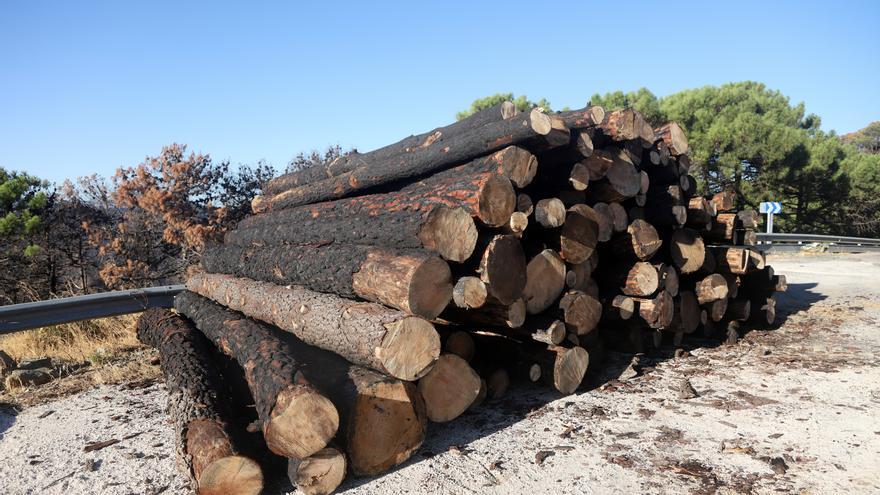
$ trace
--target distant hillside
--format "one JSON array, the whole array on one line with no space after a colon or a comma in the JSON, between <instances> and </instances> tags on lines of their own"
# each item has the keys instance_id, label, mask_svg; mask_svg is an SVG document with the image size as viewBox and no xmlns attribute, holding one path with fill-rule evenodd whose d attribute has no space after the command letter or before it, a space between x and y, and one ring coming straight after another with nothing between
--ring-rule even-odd
<instances>
[{"instance_id":1,"label":"distant hillside","mask_svg":"<svg viewBox=\"0 0 880 495\"><path fill-rule=\"evenodd\" d=\"M843 141L854 144L860 151L875 154L880 154L880 121L875 121L862 129L842 136Z\"/></svg>"}]
</instances>

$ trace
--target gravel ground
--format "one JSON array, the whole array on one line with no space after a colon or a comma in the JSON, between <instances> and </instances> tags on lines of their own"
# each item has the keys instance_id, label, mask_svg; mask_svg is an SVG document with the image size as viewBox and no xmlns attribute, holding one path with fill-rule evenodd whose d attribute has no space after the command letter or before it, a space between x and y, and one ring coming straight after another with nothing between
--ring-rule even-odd
<instances>
[{"instance_id":1,"label":"gravel ground","mask_svg":"<svg viewBox=\"0 0 880 495\"><path fill-rule=\"evenodd\" d=\"M378 478L348 480L341 492L355 494L442 493L747 493L880 493L880 415L880 292L874 282L880 278L880 255L813 255L777 257L771 261L778 273L786 273L790 284L778 307L785 324L775 331L752 331L734 346L703 342L685 357L673 358L671 348L642 360L633 373L628 356L614 353L602 377L592 377L590 390L563 399L536 387L519 387L500 400L449 424L434 425L422 449L406 464ZM16 415L0 414L0 490L5 494L186 494L185 483L175 470L172 431L164 415L164 387L153 385L144 388L108 387L25 409ZM82 452L87 443L118 438L121 442L91 453ZM281 485L266 491L273 495L287 492ZM698 396L687 398L687 381Z\"/></svg>"}]
</instances>

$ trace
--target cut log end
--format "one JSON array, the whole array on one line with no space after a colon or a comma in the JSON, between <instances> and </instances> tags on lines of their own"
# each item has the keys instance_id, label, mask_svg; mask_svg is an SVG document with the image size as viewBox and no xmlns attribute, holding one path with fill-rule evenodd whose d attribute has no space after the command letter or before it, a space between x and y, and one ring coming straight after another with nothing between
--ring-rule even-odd
<instances>
[{"instance_id":1,"label":"cut log end","mask_svg":"<svg viewBox=\"0 0 880 495\"><path fill-rule=\"evenodd\" d=\"M202 471L198 481L198 495L257 495L263 491L263 474L259 465L254 461L246 457L235 455L218 459L211 463Z\"/></svg>"},{"instance_id":2,"label":"cut log end","mask_svg":"<svg viewBox=\"0 0 880 495\"><path fill-rule=\"evenodd\" d=\"M469 362L473 359L476 351L476 345L473 339L469 333L465 331L455 331L446 340L444 348L445 351L456 355Z\"/></svg>"},{"instance_id":3,"label":"cut log end","mask_svg":"<svg viewBox=\"0 0 880 495\"><path fill-rule=\"evenodd\" d=\"M523 296L528 314L538 314L549 308L562 292L565 285L566 265L555 251L546 249L530 260L527 266L527 282L523 292Z\"/></svg>"},{"instance_id":4,"label":"cut log end","mask_svg":"<svg viewBox=\"0 0 880 495\"><path fill-rule=\"evenodd\" d=\"M697 232L691 229L676 229L672 236L672 241L670 245L670 252L673 262L683 275L693 273L700 269L704 263L706 255L706 250L702 239Z\"/></svg>"},{"instance_id":5,"label":"cut log end","mask_svg":"<svg viewBox=\"0 0 880 495\"><path fill-rule=\"evenodd\" d=\"M409 308L411 313L429 319L435 319L448 304L452 296L451 271L447 263L437 257L431 257L426 259L416 270L412 278L412 283L409 290Z\"/></svg>"},{"instance_id":6,"label":"cut log end","mask_svg":"<svg viewBox=\"0 0 880 495\"><path fill-rule=\"evenodd\" d=\"M360 393L349 420L349 439L347 448L352 470L356 475L367 476L379 474L408 459L414 451L420 447L425 437L427 419L425 405L419 392L414 384L397 380L379 379L360 387Z\"/></svg>"},{"instance_id":7,"label":"cut log end","mask_svg":"<svg viewBox=\"0 0 880 495\"><path fill-rule=\"evenodd\" d=\"M382 341L381 347L376 350L377 356L389 375L408 381L413 381L425 375L439 356L441 346L439 337L433 325L429 322L417 317L408 317L388 325L388 329Z\"/></svg>"},{"instance_id":8,"label":"cut log end","mask_svg":"<svg viewBox=\"0 0 880 495\"><path fill-rule=\"evenodd\" d=\"M486 180L479 194L478 215L481 221L487 225L495 227L503 226L509 219L511 214L515 211L516 205L516 194L509 179L501 176L495 176Z\"/></svg>"},{"instance_id":9,"label":"cut log end","mask_svg":"<svg viewBox=\"0 0 880 495\"><path fill-rule=\"evenodd\" d=\"M447 422L459 416L472 404L479 394L481 385L481 379L465 360L452 354L445 354L440 357L435 365L427 375L419 381L418 387L424 399L428 418L434 422Z\"/></svg>"},{"instance_id":10,"label":"cut log end","mask_svg":"<svg viewBox=\"0 0 880 495\"><path fill-rule=\"evenodd\" d=\"M347 467L345 455L336 448L328 447L301 461L293 459L288 462L288 477L295 486L306 495L328 495L334 492L345 478Z\"/></svg>"},{"instance_id":11,"label":"cut log end","mask_svg":"<svg viewBox=\"0 0 880 495\"><path fill-rule=\"evenodd\" d=\"M580 385L587 370L589 363L589 355L587 351L581 347L574 347L569 349L558 348L554 351L556 354L553 366L553 385L560 393L567 394L574 393Z\"/></svg>"},{"instance_id":12,"label":"cut log end","mask_svg":"<svg viewBox=\"0 0 880 495\"><path fill-rule=\"evenodd\" d=\"M535 219L540 225L546 228L556 228L562 226L566 218L566 209L564 203L557 198L547 198L539 201L535 207Z\"/></svg>"},{"instance_id":13,"label":"cut log end","mask_svg":"<svg viewBox=\"0 0 880 495\"><path fill-rule=\"evenodd\" d=\"M419 238L426 249L436 252L445 259L457 262L462 262L469 258L476 247L478 232L476 225L472 217L464 209L459 207L454 208L440 207L432 210L419 233Z\"/></svg>"},{"instance_id":14,"label":"cut log end","mask_svg":"<svg viewBox=\"0 0 880 495\"><path fill-rule=\"evenodd\" d=\"M535 108L530 111L529 120L531 128L537 135L546 135L550 133L553 127L551 118L546 114L545 114L541 108Z\"/></svg>"},{"instance_id":15,"label":"cut log end","mask_svg":"<svg viewBox=\"0 0 880 495\"><path fill-rule=\"evenodd\" d=\"M331 401L309 387L293 386L279 393L269 419L264 425L264 436L269 449L281 455L303 459L321 450L335 435L339 426L339 415Z\"/></svg>"},{"instance_id":16,"label":"cut log end","mask_svg":"<svg viewBox=\"0 0 880 495\"><path fill-rule=\"evenodd\" d=\"M486 284L477 277L467 276L460 278L456 283L453 289L453 301L457 307L467 309L473 309L481 307L486 303L488 295Z\"/></svg>"},{"instance_id":17,"label":"cut log end","mask_svg":"<svg viewBox=\"0 0 880 495\"><path fill-rule=\"evenodd\" d=\"M525 255L520 242L516 237L507 235L501 235L493 237L483 255L480 266L480 278L487 286L489 294L503 304L511 304L521 296L526 283L526 264Z\"/></svg>"}]
</instances>

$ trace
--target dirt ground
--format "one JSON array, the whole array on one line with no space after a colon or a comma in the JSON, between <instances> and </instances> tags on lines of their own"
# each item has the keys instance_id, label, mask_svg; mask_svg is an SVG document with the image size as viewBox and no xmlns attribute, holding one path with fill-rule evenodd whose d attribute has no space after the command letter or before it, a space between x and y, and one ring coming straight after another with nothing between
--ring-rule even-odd
<instances>
[{"instance_id":1,"label":"dirt ground","mask_svg":"<svg viewBox=\"0 0 880 495\"><path fill-rule=\"evenodd\" d=\"M408 463L378 478L347 480L341 494L458 493L880 493L880 288L880 255L789 255L770 257L776 271L787 275L790 287L777 306L782 325L777 330L748 332L735 346L704 341L688 343L690 356L674 358L670 348L641 360L633 373L628 355L613 354L602 376L591 377L586 391L562 398L537 387L520 386L496 403L489 404L448 424L433 425L424 446ZM83 394L14 411L0 409L0 494L184 494L187 488L175 469L172 432L164 413L164 388L154 385L104 386ZM120 442L95 452L83 453L85 444L116 438ZM681 384L689 382L698 396L684 399ZM287 492L283 485L266 490L271 495Z\"/></svg>"}]
</instances>

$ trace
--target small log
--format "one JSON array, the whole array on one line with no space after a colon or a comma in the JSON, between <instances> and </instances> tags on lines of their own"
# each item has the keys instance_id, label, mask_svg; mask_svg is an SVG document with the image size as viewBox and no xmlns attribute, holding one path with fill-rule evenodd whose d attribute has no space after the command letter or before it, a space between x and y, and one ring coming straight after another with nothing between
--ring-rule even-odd
<instances>
[{"instance_id":1,"label":"small log","mask_svg":"<svg viewBox=\"0 0 880 495\"><path fill-rule=\"evenodd\" d=\"M329 294L314 292L298 286L283 286L225 275L211 274L196 274L187 281L187 288L192 291L253 318L263 321L295 335L306 343L336 353L355 364L366 366L402 380L413 381L426 374L440 354L440 340L432 324L422 319L376 304L353 301Z\"/></svg>"},{"instance_id":2,"label":"small log","mask_svg":"<svg viewBox=\"0 0 880 495\"><path fill-rule=\"evenodd\" d=\"M727 319L739 321L745 321L749 320L751 311L751 301L746 299L729 299L727 307L724 317Z\"/></svg>"},{"instance_id":3,"label":"small log","mask_svg":"<svg viewBox=\"0 0 880 495\"><path fill-rule=\"evenodd\" d=\"M722 320L726 312L728 304L729 299L723 298L707 303L706 308L708 312L709 318L714 322L718 322Z\"/></svg>"},{"instance_id":4,"label":"small log","mask_svg":"<svg viewBox=\"0 0 880 495\"><path fill-rule=\"evenodd\" d=\"M620 202L635 196L641 191L642 177L632 162L623 151L619 151L614 157L612 164L607 170L604 177L592 183L587 190L587 197L590 202Z\"/></svg>"},{"instance_id":5,"label":"small log","mask_svg":"<svg viewBox=\"0 0 880 495\"><path fill-rule=\"evenodd\" d=\"M650 147L654 141L654 133L642 114L633 108L624 108L607 113L606 120L599 127L604 135L614 141L619 142L640 139L644 147Z\"/></svg>"},{"instance_id":6,"label":"small log","mask_svg":"<svg viewBox=\"0 0 880 495\"><path fill-rule=\"evenodd\" d=\"M705 277L696 283L695 288L695 294L700 305L704 305L717 300L728 298L728 287L727 282L723 276L716 273Z\"/></svg>"},{"instance_id":7,"label":"small log","mask_svg":"<svg viewBox=\"0 0 880 495\"><path fill-rule=\"evenodd\" d=\"M559 253L564 260L570 263L578 264L584 262L592 256L599 241L602 220L597 212L588 206L581 204L573 205L566 213L565 220L559 235Z\"/></svg>"},{"instance_id":8,"label":"small log","mask_svg":"<svg viewBox=\"0 0 880 495\"><path fill-rule=\"evenodd\" d=\"M590 105L582 109L558 112L555 115L562 119L566 126L571 130L592 128L603 124L607 118L607 114L603 107Z\"/></svg>"},{"instance_id":9,"label":"small log","mask_svg":"<svg viewBox=\"0 0 880 495\"><path fill-rule=\"evenodd\" d=\"M345 456L339 449L328 447L302 460L294 459L289 459L287 471L288 477L292 484L306 495L328 495L334 492L343 481L347 471L347 464Z\"/></svg>"},{"instance_id":10,"label":"small log","mask_svg":"<svg viewBox=\"0 0 880 495\"><path fill-rule=\"evenodd\" d=\"M475 157L487 154L535 137L548 135L552 129L551 119L540 110L536 109L502 121L481 126L458 135L445 138L441 135L433 134L420 145L409 149L403 154L384 160L374 162L364 161L350 171L327 179L289 189L257 203L279 209L346 197L368 189L397 181L421 176L447 168L451 165L468 161Z\"/></svg>"},{"instance_id":11,"label":"small log","mask_svg":"<svg viewBox=\"0 0 880 495\"><path fill-rule=\"evenodd\" d=\"M524 214L528 216L532 214L534 210L534 206L531 197L527 194L521 193L517 195L516 204L516 211Z\"/></svg>"},{"instance_id":12,"label":"small log","mask_svg":"<svg viewBox=\"0 0 880 495\"><path fill-rule=\"evenodd\" d=\"M753 229L757 227L761 218L756 210L747 209L737 212L737 217L739 222L744 228L748 228Z\"/></svg>"},{"instance_id":13,"label":"small log","mask_svg":"<svg viewBox=\"0 0 880 495\"><path fill-rule=\"evenodd\" d=\"M615 232L621 232L625 231L629 223L629 221L626 210L620 203L608 203L608 209L612 222L612 230Z\"/></svg>"},{"instance_id":14,"label":"small log","mask_svg":"<svg viewBox=\"0 0 880 495\"><path fill-rule=\"evenodd\" d=\"M583 335L587 334L595 329L602 315L602 305L596 297L587 293L578 291L569 291L561 298L559 306L563 313L563 318L568 329L577 335Z\"/></svg>"},{"instance_id":15,"label":"small log","mask_svg":"<svg viewBox=\"0 0 880 495\"><path fill-rule=\"evenodd\" d=\"M523 326L513 332L520 336L526 336L532 340L550 345L559 345L565 340L567 331L565 323L561 320L548 317L534 316L528 318Z\"/></svg>"},{"instance_id":16,"label":"small log","mask_svg":"<svg viewBox=\"0 0 880 495\"><path fill-rule=\"evenodd\" d=\"M735 213L719 213L714 219L710 229L706 236L709 239L713 241L720 242L732 243L734 239L735 231L738 225L738 221Z\"/></svg>"},{"instance_id":17,"label":"small log","mask_svg":"<svg viewBox=\"0 0 880 495\"><path fill-rule=\"evenodd\" d=\"M259 494L263 487L263 475L260 466L252 460L239 454L231 439L233 435L226 419L228 413L221 399L224 395L222 380L211 357L210 343L186 319L167 310L152 307L142 314L137 323L137 336L140 341L157 349L169 396L168 403L169 416L175 421L178 459L200 494L207 495L218 494Z\"/></svg>"},{"instance_id":18,"label":"small log","mask_svg":"<svg viewBox=\"0 0 880 495\"><path fill-rule=\"evenodd\" d=\"M691 198L688 202L687 213L687 225L705 230L705 226L712 222L713 218L713 209L710 203L704 198L699 196Z\"/></svg>"},{"instance_id":19,"label":"small log","mask_svg":"<svg viewBox=\"0 0 880 495\"><path fill-rule=\"evenodd\" d=\"M663 141L672 156L678 156L687 153L688 149L688 141L684 132L678 124L673 121L662 126L654 131L655 139Z\"/></svg>"},{"instance_id":20,"label":"small log","mask_svg":"<svg viewBox=\"0 0 880 495\"><path fill-rule=\"evenodd\" d=\"M626 272L621 273L618 277L618 285L621 292L625 295L631 296L648 297L655 293L659 287L659 278L657 269L651 264L647 262L637 262L630 267Z\"/></svg>"},{"instance_id":21,"label":"small log","mask_svg":"<svg viewBox=\"0 0 880 495\"><path fill-rule=\"evenodd\" d=\"M497 400L502 398L505 394L509 387L511 382L509 374L504 368L498 368L489 374L485 381L487 385L487 399L492 400Z\"/></svg>"},{"instance_id":22,"label":"small log","mask_svg":"<svg viewBox=\"0 0 880 495\"><path fill-rule=\"evenodd\" d=\"M565 395L573 394L582 382L589 365L589 353L581 347L548 346L547 350L539 354L536 358L542 369L542 377L559 392Z\"/></svg>"},{"instance_id":23,"label":"small log","mask_svg":"<svg viewBox=\"0 0 880 495\"><path fill-rule=\"evenodd\" d=\"M776 314L776 298L775 294L772 294L768 297L757 298L753 300L751 307L751 313L750 318L752 322L758 323L764 325L771 325L775 322Z\"/></svg>"},{"instance_id":24,"label":"small log","mask_svg":"<svg viewBox=\"0 0 880 495\"><path fill-rule=\"evenodd\" d=\"M717 212L725 212L734 210L736 207L736 203L737 195L735 191L729 190L716 193L711 200L712 204L714 205Z\"/></svg>"},{"instance_id":25,"label":"small log","mask_svg":"<svg viewBox=\"0 0 880 495\"><path fill-rule=\"evenodd\" d=\"M480 407L484 403L487 398L488 394L488 385L484 378L480 378L480 387L479 391L477 395L471 404L468 408L468 410L474 410Z\"/></svg>"},{"instance_id":26,"label":"small log","mask_svg":"<svg viewBox=\"0 0 880 495\"><path fill-rule=\"evenodd\" d=\"M477 349L475 343L469 332L463 331L455 331L446 338L444 345L444 350L449 353L456 355L468 362L471 362Z\"/></svg>"},{"instance_id":27,"label":"small log","mask_svg":"<svg viewBox=\"0 0 880 495\"><path fill-rule=\"evenodd\" d=\"M661 291L653 298L632 298L636 305L636 310L643 320L647 323L649 327L656 329L661 329L669 327L672 322L674 311L674 301L667 291Z\"/></svg>"},{"instance_id":28,"label":"small log","mask_svg":"<svg viewBox=\"0 0 880 495\"><path fill-rule=\"evenodd\" d=\"M585 291L587 286L590 284L594 264L591 258L582 263L569 266L566 275L566 285L569 289Z\"/></svg>"},{"instance_id":29,"label":"small log","mask_svg":"<svg viewBox=\"0 0 880 495\"><path fill-rule=\"evenodd\" d=\"M492 237L481 258L479 269L480 279L486 284L489 294L503 304L510 304L521 298L526 282L526 262L525 255L520 242L516 237L507 235L498 235Z\"/></svg>"},{"instance_id":30,"label":"small log","mask_svg":"<svg viewBox=\"0 0 880 495\"><path fill-rule=\"evenodd\" d=\"M247 248L230 245L217 246L206 250L202 257L202 264L207 272L232 274L281 285L301 285L315 291L331 293L350 298L358 297L369 301L381 303L427 319L434 319L448 303L452 295L451 272L447 263L437 257L418 251L399 251L363 246L333 244L321 247L301 246L256 246Z\"/></svg>"},{"instance_id":31,"label":"small log","mask_svg":"<svg viewBox=\"0 0 880 495\"><path fill-rule=\"evenodd\" d=\"M698 328L701 323L701 309L696 295L690 291L682 291L674 301L674 310L673 321L670 328L676 331L682 332L687 334L692 333Z\"/></svg>"},{"instance_id":32,"label":"small log","mask_svg":"<svg viewBox=\"0 0 880 495\"><path fill-rule=\"evenodd\" d=\"M554 250L545 249L529 261L527 268L527 281L522 296L526 305L527 314L538 314L550 307L561 294L565 286L566 264Z\"/></svg>"},{"instance_id":33,"label":"small log","mask_svg":"<svg viewBox=\"0 0 880 495\"><path fill-rule=\"evenodd\" d=\"M674 264L682 274L689 274L697 272L703 265L706 259L706 249L702 239L696 231L686 228L675 229L672 235L670 245L670 255Z\"/></svg>"},{"instance_id":34,"label":"small log","mask_svg":"<svg viewBox=\"0 0 880 495\"><path fill-rule=\"evenodd\" d=\"M740 276L730 273L725 273L724 272L720 273L724 278L728 287L728 293L727 297L731 298L735 298L738 296L739 288L741 284Z\"/></svg>"},{"instance_id":35,"label":"small log","mask_svg":"<svg viewBox=\"0 0 880 495\"><path fill-rule=\"evenodd\" d=\"M750 256L749 250L740 248L726 247L715 247L711 248L716 261L718 270L735 274L744 274L748 272Z\"/></svg>"},{"instance_id":36,"label":"small log","mask_svg":"<svg viewBox=\"0 0 880 495\"><path fill-rule=\"evenodd\" d=\"M477 277L469 276L465 276L458 279L453 288L453 295L452 297L454 304L460 308L471 309L482 307L487 302L488 292L485 283Z\"/></svg>"},{"instance_id":37,"label":"small log","mask_svg":"<svg viewBox=\"0 0 880 495\"><path fill-rule=\"evenodd\" d=\"M633 257L639 260L645 261L650 259L659 249L663 242L652 225L646 221L637 219L630 223L626 231L612 239L610 244L612 254L617 257Z\"/></svg>"},{"instance_id":38,"label":"small log","mask_svg":"<svg viewBox=\"0 0 880 495\"><path fill-rule=\"evenodd\" d=\"M566 209L564 203L560 200L556 198L547 198L539 201L535 206L535 218L538 223L545 228L556 228L562 226L565 221L566 215Z\"/></svg>"},{"instance_id":39,"label":"small log","mask_svg":"<svg viewBox=\"0 0 880 495\"><path fill-rule=\"evenodd\" d=\"M673 297L677 296L679 292L679 278L677 270L673 266L661 263L654 266L658 273L659 284L659 288L667 291Z\"/></svg>"},{"instance_id":40,"label":"small log","mask_svg":"<svg viewBox=\"0 0 880 495\"><path fill-rule=\"evenodd\" d=\"M419 381L418 388L424 400L428 418L434 422L445 422L453 420L467 410L475 400L480 392L481 384L481 379L465 360L453 354L443 354L429 373Z\"/></svg>"},{"instance_id":41,"label":"small log","mask_svg":"<svg viewBox=\"0 0 880 495\"><path fill-rule=\"evenodd\" d=\"M503 231L507 234L520 238L528 227L529 223L528 216L524 213L516 211L512 213L508 222L503 228Z\"/></svg>"},{"instance_id":42,"label":"small log","mask_svg":"<svg viewBox=\"0 0 880 495\"><path fill-rule=\"evenodd\" d=\"M451 322L517 328L523 325L526 317L526 305L523 299L518 299L510 304L504 304L490 298L486 304L476 309L462 309L451 306L440 315L441 319Z\"/></svg>"},{"instance_id":43,"label":"small log","mask_svg":"<svg viewBox=\"0 0 880 495\"><path fill-rule=\"evenodd\" d=\"M616 311L613 313L623 320L629 320L636 311L636 300L629 296L617 295L610 302L611 307Z\"/></svg>"},{"instance_id":44,"label":"small log","mask_svg":"<svg viewBox=\"0 0 880 495\"><path fill-rule=\"evenodd\" d=\"M597 149L588 157L579 163L588 170L588 181L598 181L604 178L614 163L615 159L615 154L608 150L604 149Z\"/></svg>"},{"instance_id":45,"label":"small log","mask_svg":"<svg viewBox=\"0 0 880 495\"><path fill-rule=\"evenodd\" d=\"M245 375L256 405L256 411L262 423L263 436L270 451L280 455L302 459L322 450L336 433L340 423L339 413L333 403L305 379L297 380L294 376L307 367L293 358L280 340L265 327L191 292L185 292L175 297L175 307L192 321L197 328L223 352L232 357L247 371Z\"/></svg>"},{"instance_id":46,"label":"small log","mask_svg":"<svg viewBox=\"0 0 880 495\"><path fill-rule=\"evenodd\" d=\"M597 242L606 242L610 240L615 231L613 222L614 222L610 209L607 203L599 202L594 204L592 208L595 213L594 219L597 223L598 229Z\"/></svg>"}]
</instances>

